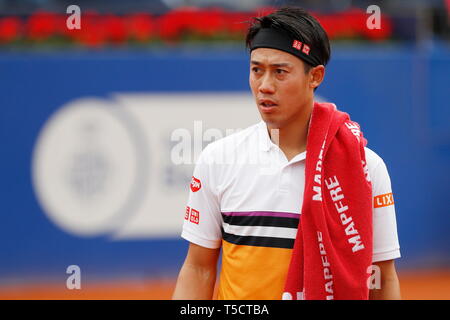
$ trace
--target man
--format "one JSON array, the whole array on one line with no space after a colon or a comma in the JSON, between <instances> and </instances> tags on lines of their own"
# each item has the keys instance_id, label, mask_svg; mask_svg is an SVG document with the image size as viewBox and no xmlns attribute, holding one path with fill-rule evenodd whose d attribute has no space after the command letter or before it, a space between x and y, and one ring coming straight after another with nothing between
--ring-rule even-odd
<instances>
[{"instance_id":1,"label":"man","mask_svg":"<svg viewBox=\"0 0 450 320\"><path fill-rule=\"evenodd\" d=\"M249 81L262 121L258 124L208 145L203 152L194 171L182 236L190 242L188 253L180 272L173 296L174 299L209 299L213 298L219 252L222 247L222 264L218 294L218 299L400 299L400 292L394 262L400 255L389 175L382 159L367 147L357 124L333 105L314 102L314 92L324 79L325 68L330 56L330 45L326 34L317 20L300 8L287 7L261 18L256 18L247 35L247 45L251 51ZM373 277L381 276L380 288L369 288L369 277L374 269Z\"/></svg>"}]
</instances>

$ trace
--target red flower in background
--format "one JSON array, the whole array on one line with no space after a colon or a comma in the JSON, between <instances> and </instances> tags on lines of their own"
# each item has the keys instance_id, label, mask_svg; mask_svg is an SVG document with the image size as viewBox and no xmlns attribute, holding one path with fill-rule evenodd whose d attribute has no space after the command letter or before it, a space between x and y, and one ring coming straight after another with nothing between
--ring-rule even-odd
<instances>
[{"instance_id":1,"label":"red flower in background","mask_svg":"<svg viewBox=\"0 0 450 320\"><path fill-rule=\"evenodd\" d=\"M185 11L178 9L179 10L174 10L162 16L158 20L158 33L160 36L162 38L170 40L177 39L181 34L182 29L186 22L187 13Z\"/></svg>"},{"instance_id":2,"label":"red flower in background","mask_svg":"<svg viewBox=\"0 0 450 320\"><path fill-rule=\"evenodd\" d=\"M319 22L322 26L324 30L325 30L327 34L329 39L334 39L336 35L337 30L338 31L334 23L334 19L332 16L326 15L313 15Z\"/></svg>"},{"instance_id":3,"label":"red flower in background","mask_svg":"<svg viewBox=\"0 0 450 320\"><path fill-rule=\"evenodd\" d=\"M56 14L49 12L39 11L34 13L28 18L26 31L27 35L30 39L40 41L45 40L60 33L62 17Z\"/></svg>"},{"instance_id":4,"label":"red flower in background","mask_svg":"<svg viewBox=\"0 0 450 320\"><path fill-rule=\"evenodd\" d=\"M119 44L125 42L127 37L127 34L124 20L120 17L113 15L108 15L103 18L102 24L103 23L107 40L111 41L111 42Z\"/></svg>"},{"instance_id":5,"label":"red flower in background","mask_svg":"<svg viewBox=\"0 0 450 320\"><path fill-rule=\"evenodd\" d=\"M102 45L106 42L107 34L103 22L103 18L104 17L93 11L88 11L81 14L81 29L74 29L70 30L66 28L65 34L76 42L83 44L90 47L98 47Z\"/></svg>"},{"instance_id":6,"label":"red flower in background","mask_svg":"<svg viewBox=\"0 0 450 320\"><path fill-rule=\"evenodd\" d=\"M177 40L180 36L186 33L192 33L206 37L211 37L224 32L242 33L246 31L248 27L248 23L242 22L249 19L255 14L243 13L229 13L220 8L205 9L201 9L190 7L184 7L172 11L160 17L158 21L159 28L158 32L162 39Z\"/></svg>"},{"instance_id":7,"label":"red flower in background","mask_svg":"<svg viewBox=\"0 0 450 320\"><path fill-rule=\"evenodd\" d=\"M351 26L354 30L354 33L360 36L364 36L364 33L367 28L366 25L366 21L368 17L367 13L364 11L360 9L352 9L347 12L347 15L344 15L343 19L346 19L346 17L349 17Z\"/></svg>"},{"instance_id":8,"label":"red flower in background","mask_svg":"<svg viewBox=\"0 0 450 320\"><path fill-rule=\"evenodd\" d=\"M1 19L0 20L0 42L5 43L13 41L19 37L21 33L22 29L21 24L21 20L17 17L6 17Z\"/></svg>"},{"instance_id":9,"label":"red flower in background","mask_svg":"<svg viewBox=\"0 0 450 320\"><path fill-rule=\"evenodd\" d=\"M334 16L335 24L339 26L335 34L336 37L347 38L354 38L361 35L361 31L364 26L365 21L365 17L361 10L357 9L351 9L344 12L338 14Z\"/></svg>"},{"instance_id":10,"label":"red flower in background","mask_svg":"<svg viewBox=\"0 0 450 320\"><path fill-rule=\"evenodd\" d=\"M154 35L155 29L154 23L150 14L141 13L137 14L134 14L127 17L126 21L127 31L129 36L139 41L148 41Z\"/></svg>"},{"instance_id":11,"label":"red flower in background","mask_svg":"<svg viewBox=\"0 0 450 320\"><path fill-rule=\"evenodd\" d=\"M193 13L193 18L190 28L196 33L203 36L210 37L216 35L220 32L225 30L225 22L226 24L225 14L223 10L219 8L214 8L216 9L200 10Z\"/></svg>"},{"instance_id":12,"label":"red flower in background","mask_svg":"<svg viewBox=\"0 0 450 320\"><path fill-rule=\"evenodd\" d=\"M132 39L144 42L158 34L162 39L171 41L178 40L185 34L196 35L207 38L212 38L218 34L227 34L231 37L244 37L253 17L258 17L272 13L277 8L271 7L264 7L252 12L228 12L221 8L200 9L195 7L182 7L155 18L147 13L139 13L126 16L106 15L100 15L91 11L81 12L81 29L70 30L66 26L67 15L40 11L33 14L23 23L19 17L6 17L0 19L0 42L6 43L18 38L22 35L32 40L43 41L51 37L61 35L70 40L91 47L97 47L107 43L123 44ZM354 38L361 37L372 40L386 39L392 34L392 22L386 15L381 15L381 29L370 30L366 25L369 15L359 9L352 9L347 11L330 15L315 15L327 32L330 39L343 38Z\"/></svg>"}]
</instances>

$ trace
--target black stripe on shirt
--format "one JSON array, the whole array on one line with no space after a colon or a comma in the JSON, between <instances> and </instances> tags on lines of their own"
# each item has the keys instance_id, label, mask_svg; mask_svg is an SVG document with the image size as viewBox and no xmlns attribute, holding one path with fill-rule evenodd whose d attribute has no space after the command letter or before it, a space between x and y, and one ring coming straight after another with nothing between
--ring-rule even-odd
<instances>
[{"instance_id":1,"label":"black stripe on shirt","mask_svg":"<svg viewBox=\"0 0 450 320\"><path fill-rule=\"evenodd\" d=\"M293 249L295 239L290 239L270 237L248 236L241 236L227 233L222 230L222 235L224 240L231 243L238 245L243 245L265 247L282 248L289 249Z\"/></svg>"},{"instance_id":2,"label":"black stripe on shirt","mask_svg":"<svg viewBox=\"0 0 450 320\"><path fill-rule=\"evenodd\" d=\"M248 226L266 226L277 227L294 228L294 229L298 228L299 218L278 217L272 216L236 216L222 215L224 222L231 225Z\"/></svg>"}]
</instances>

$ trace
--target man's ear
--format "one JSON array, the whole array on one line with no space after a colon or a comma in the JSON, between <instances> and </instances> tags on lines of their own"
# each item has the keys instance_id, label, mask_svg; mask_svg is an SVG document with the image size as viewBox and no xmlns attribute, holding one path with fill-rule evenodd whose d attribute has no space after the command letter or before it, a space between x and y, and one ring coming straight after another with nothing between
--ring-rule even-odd
<instances>
[{"instance_id":1,"label":"man's ear","mask_svg":"<svg viewBox=\"0 0 450 320\"><path fill-rule=\"evenodd\" d=\"M319 65L317 66L312 68L309 73L310 77L309 79L310 79L309 83L310 87L314 89L318 87L322 82L324 78L325 72L325 68L323 65Z\"/></svg>"}]
</instances>

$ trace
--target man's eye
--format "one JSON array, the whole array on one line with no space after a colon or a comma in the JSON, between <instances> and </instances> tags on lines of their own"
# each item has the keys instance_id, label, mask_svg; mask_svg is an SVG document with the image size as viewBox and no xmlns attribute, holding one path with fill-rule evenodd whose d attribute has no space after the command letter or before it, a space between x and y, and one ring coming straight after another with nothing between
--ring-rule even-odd
<instances>
[{"instance_id":1,"label":"man's eye","mask_svg":"<svg viewBox=\"0 0 450 320\"><path fill-rule=\"evenodd\" d=\"M254 67L253 66L252 71L256 73L260 71L260 68L256 67Z\"/></svg>"},{"instance_id":2,"label":"man's eye","mask_svg":"<svg viewBox=\"0 0 450 320\"><path fill-rule=\"evenodd\" d=\"M276 73L279 74L283 74L287 72L286 70L280 69L276 69Z\"/></svg>"}]
</instances>

